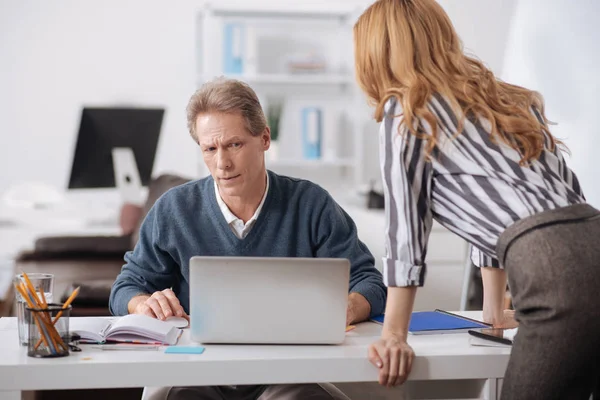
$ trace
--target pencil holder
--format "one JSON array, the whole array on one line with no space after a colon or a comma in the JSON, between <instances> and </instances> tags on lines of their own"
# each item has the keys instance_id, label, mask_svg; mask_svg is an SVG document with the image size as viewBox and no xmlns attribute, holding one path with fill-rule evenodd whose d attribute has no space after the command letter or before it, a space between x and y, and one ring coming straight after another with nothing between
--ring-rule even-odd
<instances>
[{"instance_id":1,"label":"pencil holder","mask_svg":"<svg viewBox=\"0 0 600 400\"><path fill-rule=\"evenodd\" d=\"M49 304L44 308L36 308L26 307L27 320L29 321L29 325L28 330L29 334L27 355L31 357L45 358L48 357L61 357L69 355L69 318L72 307L69 305L65 307L60 304Z\"/></svg>"}]
</instances>

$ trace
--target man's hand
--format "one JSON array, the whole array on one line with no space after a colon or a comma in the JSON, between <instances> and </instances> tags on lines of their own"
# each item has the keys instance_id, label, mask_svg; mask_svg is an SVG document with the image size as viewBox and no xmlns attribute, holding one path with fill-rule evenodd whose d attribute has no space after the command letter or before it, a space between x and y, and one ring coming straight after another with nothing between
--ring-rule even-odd
<instances>
[{"instance_id":1,"label":"man's hand","mask_svg":"<svg viewBox=\"0 0 600 400\"><path fill-rule=\"evenodd\" d=\"M383 334L379 340L369 346L368 351L368 355L369 361L379 369L379 384L390 387L404 383L411 371L414 356L414 352L410 345L406 342L406 339L393 335L389 335Z\"/></svg>"},{"instance_id":2,"label":"man's hand","mask_svg":"<svg viewBox=\"0 0 600 400\"><path fill-rule=\"evenodd\" d=\"M183 317L189 320L189 316L185 312L174 292L170 289L164 289L166 290L154 292L152 295L142 295L136 296L129 301L128 308L129 312L133 314L140 314L163 320L172 316Z\"/></svg>"},{"instance_id":3,"label":"man's hand","mask_svg":"<svg viewBox=\"0 0 600 400\"><path fill-rule=\"evenodd\" d=\"M349 295L348 300L347 316L346 321L346 326L350 325L367 320L370 314L371 310L370 304L366 298L358 293L354 292Z\"/></svg>"}]
</instances>

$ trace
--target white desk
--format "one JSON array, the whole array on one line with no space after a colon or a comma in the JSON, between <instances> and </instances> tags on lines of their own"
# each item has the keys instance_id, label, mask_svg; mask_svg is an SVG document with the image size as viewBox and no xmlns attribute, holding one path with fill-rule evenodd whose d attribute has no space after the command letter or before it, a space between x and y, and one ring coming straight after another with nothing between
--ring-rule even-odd
<instances>
[{"instance_id":1,"label":"white desk","mask_svg":"<svg viewBox=\"0 0 600 400\"><path fill-rule=\"evenodd\" d=\"M367 361L367 347L380 333L380 326L374 323L359 324L355 330L348 333L344 344L337 346L261 346L209 345L203 355L187 355L165 354L161 351L100 351L84 346L84 351L60 359L38 359L27 357L25 348L18 347L15 318L1 318L0 326L0 398L18 398L18 391L25 390L163 386L175 386L331 382L373 382L377 380L377 370ZM466 391L471 398L495 399L508 362L510 350L505 348L478 347L470 346L467 334L450 334L448 335L414 336L409 339L416 354L409 385L418 388L420 381L427 381L426 388L428 392L434 391L433 381L443 381L445 392L458 385L458 389ZM189 331L186 330L180 341L181 346L189 342Z\"/></svg>"}]
</instances>

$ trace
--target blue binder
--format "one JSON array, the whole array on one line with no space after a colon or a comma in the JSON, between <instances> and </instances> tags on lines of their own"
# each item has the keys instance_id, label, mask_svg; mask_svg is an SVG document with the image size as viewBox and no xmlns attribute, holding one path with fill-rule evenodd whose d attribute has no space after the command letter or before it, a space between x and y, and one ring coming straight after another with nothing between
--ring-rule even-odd
<instances>
[{"instance_id":1,"label":"blue binder","mask_svg":"<svg viewBox=\"0 0 600 400\"><path fill-rule=\"evenodd\" d=\"M302 108L302 137L304 158L312 160L321 158L322 128L322 114L320 108L310 107Z\"/></svg>"},{"instance_id":2,"label":"blue binder","mask_svg":"<svg viewBox=\"0 0 600 400\"><path fill-rule=\"evenodd\" d=\"M240 23L228 23L224 25L223 48L223 72L226 74L243 74L244 36L244 26Z\"/></svg>"},{"instance_id":3,"label":"blue binder","mask_svg":"<svg viewBox=\"0 0 600 400\"><path fill-rule=\"evenodd\" d=\"M413 312L409 326L409 333L416 335L430 334L451 333L465 333L470 329L490 328L490 325L441 310L418 312ZM384 319L384 314L371 319L379 323L383 323Z\"/></svg>"}]
</instances>

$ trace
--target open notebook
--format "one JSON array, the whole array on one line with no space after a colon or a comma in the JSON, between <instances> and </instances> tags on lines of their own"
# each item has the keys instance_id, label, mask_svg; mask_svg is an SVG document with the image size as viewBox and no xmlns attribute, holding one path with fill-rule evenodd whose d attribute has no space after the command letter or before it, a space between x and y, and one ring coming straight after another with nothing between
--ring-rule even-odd
<instances>
[{"instance_id":1,"label":"open notebook","mask_svg":"<svg viewBox=\"0 0 600 400\"><path fill-rule=\"evenodd\" d=\"M162 344L175 345L182 331L180 328L187 326L187 321L182 318L178 318L166 321L162 321L143 315L130 314L122 317L112 318L82 317L72 317L69 321L71 333L79 335L82 342L95 343L117 342L140 343L157 343Z\"/></svg>"}]
</instances>

